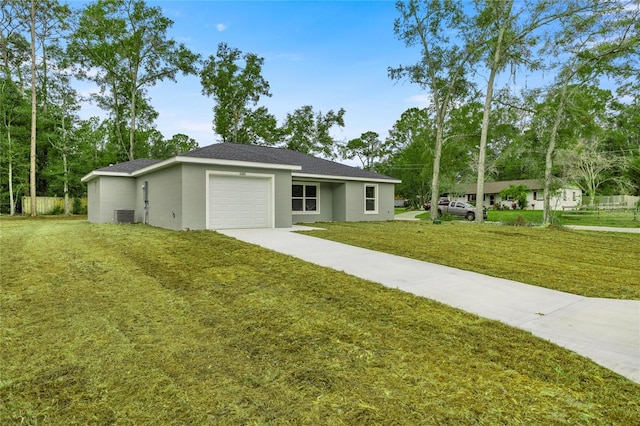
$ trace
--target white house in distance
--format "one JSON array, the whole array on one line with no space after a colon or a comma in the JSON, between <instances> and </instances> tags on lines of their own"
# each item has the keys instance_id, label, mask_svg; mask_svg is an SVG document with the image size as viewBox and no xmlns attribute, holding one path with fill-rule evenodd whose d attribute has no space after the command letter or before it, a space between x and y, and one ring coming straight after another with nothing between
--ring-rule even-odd
<instances>
[{"instance_id":1,"label":"white house in distance","mask_svg":"<svg viewBox=\"0 0 640 426\"><path fill-rule=\"evenodd\" d=\"M532 179L520 180L484 182L484 196L483 203L485 207L490 208L500 204L505 208L511 208L514 201L507 199L502 199L500 192L507 187L512 186L525 185L527 188L527 209L536 210L544 210L544 200L543 193L544 185L542 180ZM560 210L568 208L575 208L582 205L582 191L576 186L566 185L553 194L550 201L550 208L553 210ZM476 202L477 183L466 185L465 194L457 196L449 195L449 199L473 202Z\"/></svg>"}]
</instances>

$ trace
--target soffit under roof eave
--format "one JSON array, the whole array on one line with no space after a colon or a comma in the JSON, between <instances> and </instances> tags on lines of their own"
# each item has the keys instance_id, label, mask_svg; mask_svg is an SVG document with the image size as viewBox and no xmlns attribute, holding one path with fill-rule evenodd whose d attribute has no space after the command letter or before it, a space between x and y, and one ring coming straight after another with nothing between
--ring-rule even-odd
<instances>
[{"instance_id":1,"label":"soffit under roof eave","mask_svg":"<svg viewBox=\"0 0 640 426\"><path fill-rule=\"evenodd\" d=\"M101 176L118 177L132 177L131 173L121 172L96 171L93 171L81 178L81 182L85 183L90 181Z\"/></svg>"},{"instance_id":2,"label":"soffit under roof eave","mask_svg":"<svg viewBox=\"0 0 640 426\"><path fill-rule=\"evenodd\" d=\"M213 159L194 157L177 156L146 167L136 171L131 174L132 177L140 176L149 172L167 167L177 163L199 164L251 168L286 170L300 170L301 166L281 164L275 164L245 161L231 160Z\"/></svg>"},{"instance_id":3,"label":"soffit under roof eave","mask_svg":"<svg viewBox=\"0 0 640 426\"><path fill-rule=\"evenodd\" d=\"M336 181L354 181L369 182L382 183L399 184L403 181L396 179L370 178L362 177L354 177L334 175L309 174L307 173L296 173L292 173L292 178L311 179L311 180L316 179Z\"/></svg>"}]
</instances>

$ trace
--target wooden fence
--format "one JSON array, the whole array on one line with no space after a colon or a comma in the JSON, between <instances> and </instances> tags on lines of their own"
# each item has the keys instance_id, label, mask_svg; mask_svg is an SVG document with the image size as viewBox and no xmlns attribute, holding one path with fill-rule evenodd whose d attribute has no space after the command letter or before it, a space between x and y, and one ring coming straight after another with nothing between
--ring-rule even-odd
<instances>
[{"instance_id":1,"label":"wooden fence","mask_svg":"<svg viewBox=\"0 0 640 426\"><path fill-rule=\"evenodd\" d=\"M594 198L593 203L593 207L606 208L635 208L637 204L640 197L636 196L622 195L615 195L613 196L597 196L593 197L585 196L582 197L582 206L591 206L591 198Z\"/></svg>"},{"instance_id":2,"label":"wooden fence","mask_svg":"<svg viewBox=\"0 0 640 426\"><path fill-rule=\"evenodd\" d=\"M36 197L36 214L45 214L64 213L64 198L60 197ZM31 214L31 198L26 196L22 198L22 213L29 215ZM80 213L74 211L74 200L76 199L69 197L69 203L70 213ZM83 210L86 210L87 202L87 198L80 198L81 205Z\"/></svg>"}]
</instances>

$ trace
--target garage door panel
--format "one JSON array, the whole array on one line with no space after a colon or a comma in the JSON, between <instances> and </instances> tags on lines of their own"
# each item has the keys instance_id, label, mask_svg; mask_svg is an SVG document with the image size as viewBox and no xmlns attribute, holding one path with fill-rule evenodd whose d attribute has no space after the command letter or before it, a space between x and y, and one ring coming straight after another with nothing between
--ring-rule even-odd
<instances>
[{"instance_id":1,"label":"garage door panel","mask_svg":"<svg viewBox=\"0 0 640 426\"><path fill-rule=\"evenodd\" d=\"M262 228L270 226L270 179L258 177L224 176L212 174L209 178L209 229L249 228Z\"/></svg>"}]
</instances>

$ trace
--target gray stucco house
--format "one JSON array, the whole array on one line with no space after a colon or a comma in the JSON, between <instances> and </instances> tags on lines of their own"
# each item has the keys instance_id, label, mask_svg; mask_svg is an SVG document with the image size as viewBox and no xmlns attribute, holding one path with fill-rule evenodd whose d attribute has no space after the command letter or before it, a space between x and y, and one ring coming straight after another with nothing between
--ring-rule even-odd
<instances>
[{"instance_id":1,"label":"gray stucco house","mask_svg":"<svg viewBox=\"0 0 640 426\"><path fill-rule=\"evenodd\" d=\"M194 150L163 161L146 159L134 160L95 170L81 179L87 185L88 207L88 220L93 223L126 222L139 222L175 230L250 228L288 228L294 223L306 223L324 221L380 221L394 219L394 185L400 180L282 148L226 143L219 143Z\"/></svg>"}]
</instances>

